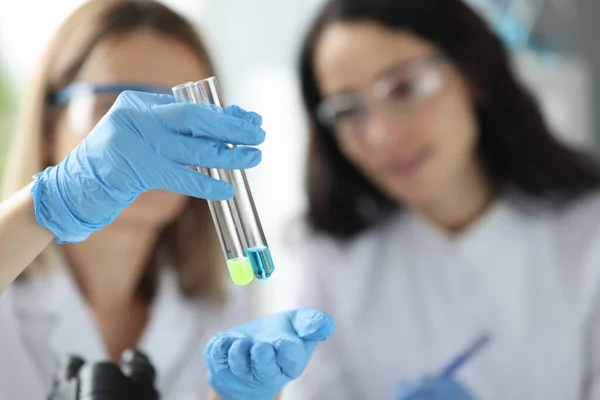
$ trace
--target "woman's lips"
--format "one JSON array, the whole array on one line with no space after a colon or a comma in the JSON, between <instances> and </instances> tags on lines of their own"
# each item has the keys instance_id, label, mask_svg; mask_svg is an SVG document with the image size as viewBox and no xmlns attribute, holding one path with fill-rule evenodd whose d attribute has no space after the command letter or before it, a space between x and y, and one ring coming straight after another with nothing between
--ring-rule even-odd
<instances>
[{"instance_id":1,"label":"woman's lips","mask_svg":"<svg viewBox=\"0 0 600 400\"><path fill-rule=\"evenodd\" d=\"M398 156L390 158L390 161L385 164L384 168L387 173L403 177L408 177L414 174L421 169L421 168L431 156L431 151L424 149L406 155Z\"/></svg>"}]
</instances>

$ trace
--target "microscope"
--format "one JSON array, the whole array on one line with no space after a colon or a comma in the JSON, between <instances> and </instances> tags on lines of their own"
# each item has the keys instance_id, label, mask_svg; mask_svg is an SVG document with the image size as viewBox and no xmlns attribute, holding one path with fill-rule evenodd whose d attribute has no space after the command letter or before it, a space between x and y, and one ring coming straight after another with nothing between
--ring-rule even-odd
<instances>
[{"instance_id":1,"label":"microscope","mask_svg":"<svg viewBox=\"0 0 600 400\"><path fill-rule=\"evenodd\" d=\"M47 400L159 400L159 393L154 389L155 371L147 356L137 350L125 350L119 364L107 362L88 364L81 358L74 356L69 357L59 370L55 378L52 391Z\"/></svg>"}]
</instances>

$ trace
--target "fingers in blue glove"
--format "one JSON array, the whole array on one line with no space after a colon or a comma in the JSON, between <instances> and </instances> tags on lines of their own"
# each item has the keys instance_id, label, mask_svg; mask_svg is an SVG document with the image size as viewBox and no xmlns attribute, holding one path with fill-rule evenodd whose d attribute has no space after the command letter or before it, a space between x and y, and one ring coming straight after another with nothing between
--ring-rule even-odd
<instances>
[{"instance_id":1,"label":"fingers in blue glove","mask_svg":"<svg viewBox=\"0 0 600 400\"><path fill-rule=\"evenodd\" d=\"M252 341L246 338L242 338L234 341L227 352L227 361L232 373L238 377L251 382L252 374L252 370L250 350L252 346Z\"/></svg>"},{"instance_id":2,"label":"fingers in blue glove","mask_svg":"<svg viewBox=\"0 0 600 400\"><path fill-rule=\"evenodd\" d=\"M229 360L234 354L230 352L232 345L238 341L247 339L242 336L233 334L226 335L220 335L215 337L210 341L205 350L205 361L217 369L224 369L229 370L230 368Z\"/></svg>"},{"instance_id":3,"label":"fingers in blue glove","mask_svg":"<svg viewBox=\"0 0 600 400\"><path fill-rule=\"evenodd\" d=\"M439 378L435 380L435 384L433 384L438 399L466 400L473 400L474 398L473 394L468 391L466 387L462 385L459 381L450 377L445 377L443 378Z\"/></svg>"},{"instance_id":4,"label":"fingers in blue glove","mask_svg":"<svg viewBox=\"0 0 600 400\"><path fill-rule=\"evenodd\" d=\"M151 109L155 117L159 120L167 127L183 135L210 138L227 143L238 145L259 145L265 140L265 131L260 127L250 122L245 118L241 118L218 112L205 105L190 103L173 103L175 104L157 105L153 105ZM235 112L240 113L241 108L237 108Z\"/></svg>"},{"instance_id":5,"label":"fingers in blue glove","mask_svg":"<svg viewBox=\"0 0 600 400\"><path fill-rule=\"evenodd\" d=\"M126 106L133 104L137 105L141 109L145 109L149 105L162 105L171 104L177 102L174 96L166 93L160 94L142 92L127 90L120 93L114 104L116 107L125 105Z\"/></svg>"},{"instance_id":6,"label":"fingers in blue glove","mask_svg":"<svg viewBox=\"0 0 600 400\"><path fill-rule=\"evenodd\" d=\"M306 360L310 359L310 356L316 346L317 342L308 344L304 343L300 340L284 339L279 339L274 344L276 355L277 364L281 369L282 372L291 380L297 379L303 372L306 366Z\"/></svg>"},{"instance_id":7,"label":"fingers in blue glove","mask_svg":"<svg viewBox=\"0 0 600 400\"><path fill-rule=\"evenodd\" d=\"M138 106L145 107L145 105L155 105L155 106L172 104L178 102L173 95L165 94L159 94L130 91L124 91L119 96L114 105L121 103L126 103L128 104L135 103L137 98L139 101ZM262 126L262 117L258 114L254 112L244 110L243 108L236 105L227 106L223 108L221 108L215 105L206 105L213 110L218 111L230 116L247 120L248 121L257 126Z\"/></svg>"},{"instance_id":8,"label":"fingers in blue glove","mask_svg":"<svg viewBox=\"0 0 600 400\"><path fill-rule=\"evenodd\" d=\"M245 110L237 105L233 105L222 108L214 104L206 104L211 110L229 115L234 117L243 119L257 126L262 126L262 117L258 114L254 112L250 112Z\"/></svg>"},{"instance_id":9,"label":"fingers in blue glove","mask_svg":"<svg viewBox=\"0 0 600 400\"><path fill-rule=\"evenodd\" d=\"M335 330L335 324L332 317L323 311L310 309L301 309L296 312L292 320L292 324L298 336L306 340L323 341L333 334Z\"/></svg>"},{"instance_id":10,"label":"fingers in blue glove","mask_svg":"<svg viewBox=\"0 0 600 400\"><path fill-rule=\"evenodd\" d=\"M258 381L264 384L269 384L274 382L277 380L282 378L282 369L278 364L276 358L276 351L272 344L263 342L257 342L251 348L250 353L251 367L254 375Z\"/></svg>"},{"instance_id":11,"label":"fingers in blue glove","mask_svg":"<svg viewBox=\"0 0 600 400\"><path fill-rule=\"evenodd\" d=\"M186 165L210 168L235 169L248 169L256 166L261 162L262 156L262 152L258 149L250 147L230 147L223 142L208 138L201 138L186 136L174 135L171 141L162 141L155 143L151 143L157 152L164 156L168 159L181 165L188 166Z\"/></svg>"},{"instance_id":12,"label":"fingers in blue glove","mask_svg":"<svg viewBox=\"0 0 600 400\"><path fill-rule=\"evenodd\" d=\"M248 338L242 338L234 336L222 336L213 340L209 344L205 353L205 361L211 366L213 370L217 370L226 377L232 375L241 380L250 383L255 379L267 385L272 384L276 381L289 377L283 375L281 368L277 365L275 348L271 344L263 342L254 343Z\"/></svg>"},{"instance_id":13,"label":"fingers in blue glove","mask_svg":"<svg viewBox=\"0 0 600 400\"><path fill-rule=\"evenodd\" d=\"M444 378L438 378L426 377L414 381L402 382L399 387L397 393L397 400L473 400L474 398L458 381L450 377Z\"/></svg>"},{"instance_id":14,"label":"fingers in blue glove","mask_svg":"<svg viewBox=\"0 0 600 400\"><path fill-rule=\"evenodd\" d=\"M293 310L272 315L251 322L219 335L208 344L205 353L205 360L208 370L208 379L215 391L224 399L272 399L288 383L299 377L306 367L317 345L333 333L335 326L333 320L328 314L315 310ZM248 351L247 341L253 344Z\"/></svg>"},{"instance_id":15,"label":"fingers in blue glove","mask_svg":"<svg viewBox=\"0 0 600 400\"><path fill-rule=\"evenodd\" d=\"M125 91L120 94L115 103L115 105L122 103L131 104L137 104L140 108L144 108L147 105L152 105L157 106L178 103L174 96L166 94L159 94L130 91ZM233 105L222 108L215 105L207 105L206 106L215 111L237 118L243 119L259 127L262 125L262 117L257 113L245 110L237 105Z\"/></svg>"},{"instance_id":16,"label":"fingers in blue glove","mask_svg":"<svg viewBox=\"0 0 600 400\"><path fill-rule=\"evenodd\" d=\"M277 356L277 363L281 368L282 372L292 379L297 379L303 372L306 366L305 360L309 359L319 342L326 340L335 330L335 324L331 316L319 310L309 309L302 309L295 311L291 318L291 323L300 341L292 338L281 338L274 343Z\"/></svg>"},{"instance_id":17,"label":"fingers in blue glove","mask_svg":"<svg viewBox=\"0 0 600 400\"><path fill-rule=\"evenodd\" d=\"M213 361L220 365L228 365L228 353L231 346L237 339L236 337L228 336L221 336L215 338L211 341L207 347L206 353L211 359Z\"/></svg>"},{"instance_id":18,"label":"fingers in blue glove","mask_svg":"<svg viewBox=\"0 0 600 400\"><path fill-rule=\"evenodd\" d=\"M178 164L174 163L168 169L164 169L161 179L153 180L149 173L149 186L157 190L161 190L209 200L226 200L234 196L236 191L234 187L226 182L212 178L202 173ZM147 168L153 168L150 164ZM168 160L164 162L170 163Z\"/></svg>"},{"instance_id":19,"label":"fingers in blue glove","mask_svg":"<svg viewBox=\"0 0 600 400\"><path fill-rule=\"evenodd\" d=\"M258 114L254 112L247 111L240 107L236 105L232 105L224 108L222 110L223 113L230 116L244 119L257 126L261 127L263 122L262 117Z\"/></svg>"}]
</instances>

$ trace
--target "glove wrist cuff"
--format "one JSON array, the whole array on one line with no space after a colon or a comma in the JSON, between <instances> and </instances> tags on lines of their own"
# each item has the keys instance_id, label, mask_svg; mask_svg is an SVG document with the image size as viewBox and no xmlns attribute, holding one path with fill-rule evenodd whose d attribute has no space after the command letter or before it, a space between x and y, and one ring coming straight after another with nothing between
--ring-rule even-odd
<instances>
[{"instance_id":1,"label":"glove wrist cuff","mask_svg":"<svg viewBox=\"0 0 600 400\"><path fill-rule=\"evenodd\" d=\"M74 212L65 192L66 188L61 188L61 180L58 173L66 174L66 171L60 171L61 164L54 167L49 167L44 171L33 176L33 184L30 191L34 204L34 209L37 222L54 233L56 240L59 244L80 242L86 239L92 233L101 229L117 217L118 213L98 222L91 222L85 221Z\"/></svg>"}]
</instances>

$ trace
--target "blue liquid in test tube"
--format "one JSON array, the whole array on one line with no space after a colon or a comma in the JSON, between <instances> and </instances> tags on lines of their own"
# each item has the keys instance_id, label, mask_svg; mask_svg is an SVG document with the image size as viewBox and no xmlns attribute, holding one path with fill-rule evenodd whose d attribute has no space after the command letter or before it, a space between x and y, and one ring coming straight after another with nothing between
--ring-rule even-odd
<instances>
[{"instance_id":1,"label":"blue liquid in test tube","mask_svg":"<svg viewBox=\"0 0 600 400\"><path fill-rule=\"evenodd\" d=\"M246 253L249 259L253 269L254 275L259 279L268 279L274 271L273 262L270 251L268 247L262 247L260 248L251 248L246 250Z\"/></svg>"}]
</instances>

